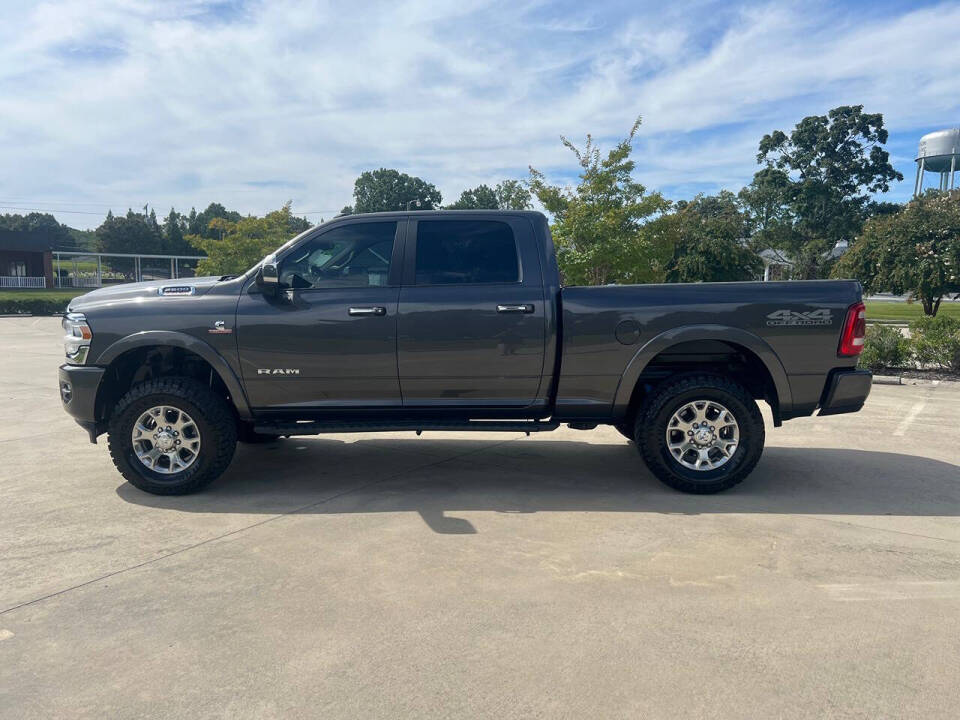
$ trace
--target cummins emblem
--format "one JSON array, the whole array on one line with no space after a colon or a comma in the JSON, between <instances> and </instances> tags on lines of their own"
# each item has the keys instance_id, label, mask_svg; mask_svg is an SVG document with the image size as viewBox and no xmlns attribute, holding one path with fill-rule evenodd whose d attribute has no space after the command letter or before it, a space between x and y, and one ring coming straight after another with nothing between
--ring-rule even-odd
<instances>
[{"instance_id":1,"label":"cummins emblem","mask_svg":"<svg viewBox=\"0 0 960 720\"><path fill-rule=\"evenodd\" d=\"M284 369L258 369L258 375L300 375L300 369Z\"/></svg>"},{"instance_id":2,"label":"cummins emblem","mask_svg":"<svg viewBox=\"0 0 960 720\"><path fill-rule=\"evenodd\" d=\"M781 310L775 311L767 315L767 326L814 326L833 325L833 319L832 312L828 309L824 308L806 312L802 312L789 310Z\"/></svg>"},{"instance_id":3,"label":"cummins emblem","mask_svg":"<svg viewBox=\"0 0 960 720\"><path fill-rule=\"evenodd\" d=\"M225 321L219 320L214 322L214 326L212 329L208 329L208 333L213 334L231 334L234 330L225 327Z\"/></svg>"}]
</instances>

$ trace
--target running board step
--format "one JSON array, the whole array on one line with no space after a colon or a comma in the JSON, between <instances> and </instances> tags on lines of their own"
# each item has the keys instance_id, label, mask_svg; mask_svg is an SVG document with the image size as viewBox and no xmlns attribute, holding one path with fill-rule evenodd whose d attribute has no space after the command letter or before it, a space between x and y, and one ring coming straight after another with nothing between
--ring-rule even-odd
<instances>
[{"instance_id":1,"label":"running board step","mask_svg":"<svg viewBox=\"0 0 960 720\"><path fill-rule=\"evenodd\" d=\"M545 432L557 429L561 423L555 422L508 421L481 421L444 422L403 421L393 422L360 421L346 422L323 422L315 421L272 423L256 423L253 430L257 433L279 435L313 435L329 433L349 433L414 431L418 434L424 431L468 431L491 432Z\"/></svg>"}]
</instances>

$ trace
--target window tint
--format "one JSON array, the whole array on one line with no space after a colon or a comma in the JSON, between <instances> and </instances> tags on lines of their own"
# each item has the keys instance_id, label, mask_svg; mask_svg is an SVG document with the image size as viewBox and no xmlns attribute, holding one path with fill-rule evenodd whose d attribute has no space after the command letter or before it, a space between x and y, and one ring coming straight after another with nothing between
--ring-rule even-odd
<instances>
[{"instance_id":1,"label":"window tint","mask_svg":"<svg viewBox=\"0 0 960 720\"><path fill-rule=\"evenodd\" d=\"M519 265L516 245L512 230L507 223L493 221L419 221L417 233L415 284L509 283L519 281Z\"/></svg>"},{"instance_id":2,"label":"window tint","mask_svg":"<svg viewBox=\"0 0 960 720\"><path fill-rule=\"evenodd\" d=\"M293 288L324 288L381 286L387 284L396 230L396 222L351 224L333 229L298 247L282 261L279 279L283 286Z\"/></svg>"}]
</instances>

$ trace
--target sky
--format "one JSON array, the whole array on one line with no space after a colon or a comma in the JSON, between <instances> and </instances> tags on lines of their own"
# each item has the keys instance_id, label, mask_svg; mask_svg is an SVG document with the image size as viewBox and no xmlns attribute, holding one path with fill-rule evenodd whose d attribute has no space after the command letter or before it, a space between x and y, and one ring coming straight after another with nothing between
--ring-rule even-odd
<instances>
[{"instance_id":1,"label":"sky","mask_svg":"<svg viewBox=\"0 0 960 720\"><path fill-rule=\"evenodd\" d=\"M294 211L317 223L350 203L354 179L364 170L388 167L422 177L440 187L445 202L453 202L464 188L527 176L531 164L559 184L576 181L576 158L559 143L561 134L580 144L590 132L607 149L625 136L637 115L644 119L634 144L637 180L673 199L743 187L756 171L756 147L762 135L846 103L884 114L893 164L906 176L886 197L904 201L912 192L918 139L928 131L960 125L960 3L870 1L740 2L659 2L391 1L385 2L60 0L45 2L0 0L0 213L42 210L77 228L96 228L106 212L153 206L159 215L218 202L243 213L262 214L291 200Z\"/></svg>"}]
</instances>

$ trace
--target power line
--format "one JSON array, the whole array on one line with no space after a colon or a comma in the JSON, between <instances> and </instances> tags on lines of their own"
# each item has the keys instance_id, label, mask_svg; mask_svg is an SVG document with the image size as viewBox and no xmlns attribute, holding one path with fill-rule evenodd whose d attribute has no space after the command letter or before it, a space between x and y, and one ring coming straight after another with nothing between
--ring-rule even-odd
<instances>
[{"instance_id":1,"label":"power line","mask_svg":"<svg viewBox=\"0 0 960 720\"><path fill-rule=\"evenodd\" d=\"M106 214L102 212L98 212L74 210L48 209L28 207L23 207L0 205L0 209L25 211L30 212L37 212L49 214L59 213L68 214L78 214L102 216Z\"/></svg>"}]
</instances>

